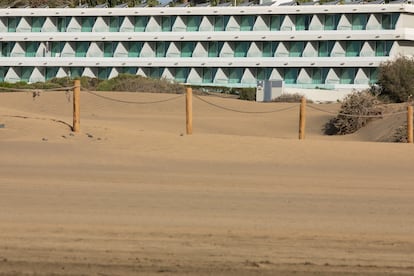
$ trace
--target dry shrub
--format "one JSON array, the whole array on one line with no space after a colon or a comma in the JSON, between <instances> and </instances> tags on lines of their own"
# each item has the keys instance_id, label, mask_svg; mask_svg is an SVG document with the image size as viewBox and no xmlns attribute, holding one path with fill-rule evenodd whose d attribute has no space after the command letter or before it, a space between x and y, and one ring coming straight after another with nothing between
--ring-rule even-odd
<instances>
[{"instance_id":1,"label":"dry shrub","mask_svg":"<svg viewBox=\"0 0 414 276\"><path fill-rule=\"evenodd\" d=\"M379 101L376 96L372 94L367 90L359 92L354 92L348 95L342 102L339 113L336 117L330 120L325 126L325 134L332 135L341 135L350 134L355 132L366 125L370 121L375 118L363 117L357 117L360 116L371 116L375 115L377 116L382 114L382 112L378 105ZM351 116L347 116L344 114L353 115Z\"/></svg>"},{"instance_id":2,"label":"dry shrub","mask_svg":"<svg viewBox=\"0 0 414 276\"><path fill-rule=\"evenodd\" d=\"M278 97L275 98L271 101L276 102L293 103L300 103L302 98L304 95L297 93L290 94L288 93L284 93ZM312 103L314 102L308 99L305 101L308 103Z\"/></svg>"}]
</instances>

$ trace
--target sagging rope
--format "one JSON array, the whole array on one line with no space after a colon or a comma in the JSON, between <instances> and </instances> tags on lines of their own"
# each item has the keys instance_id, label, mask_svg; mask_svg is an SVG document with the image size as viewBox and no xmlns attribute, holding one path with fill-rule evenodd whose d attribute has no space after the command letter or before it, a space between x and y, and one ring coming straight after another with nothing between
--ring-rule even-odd
<instances>
[{"instance_id":1,"label":"sagging rope","mask_svg":"<svg viewBox=\"0 0 414 276\"><path fill-rule=\"evenodd\" d=\"M254 114L259 114L274 113L286 111L296 108L297 108L298 105L294 105L286 108L276 109L278 110L264 111L244 111L230 108L215 104L204 99L197 95L195 95L193 96L205 103L215 107L221 109L228 111L237 112L237 113Z\"/></svg>"},{"instance_id":2,"label":"sagging rope","mask_svg":"<svg viewBox=\"0 0 414 276\"><path fill-rule=\"evenodd\" d=\"M93 95L100 98L111 101L120 103L133 104L153 104L166 102L175 100L176 99L180 98L185 94L179 94L178 96L167 99L155 101L140 102L136 101L131 101L121 100L106 96L86 90L85 92Z\"/></svg>"},{"instance_id":3,"label":"sagging rope","mask_svg":"<svg viewBox=\"0 0 414 276\"><path fill-rule=\"evenodd\" d=\"M0 115L0 117L16 118L25 119L42 120L55 122L61 124L63 124L67 126L71 129L72 129L72 126L66 122L65 121L51 118L50 118L32 117L20 115Z\"/></svg>"},{"instance_id":4,"label":"sagging rope","mask_svg":"<svg viewBox=\"0 0 414 276\"><path fill-rule=\"evenodd\" d=\"M322 112L333 115L337 116L341 116L359 118L380 118L398 115L407 113L407 111L403 111L391 113L389 113L378 115L364 115L352 114L348 114L339 112L334 112L326 110L309 105L308 106L309 108Z\"/></svg>"},{"instance_id":5,"label":"sagging rope","mask_svg":"<svg viewBox=\"0 0 414 276\"><path fill-rule=\"evenodd\" d=\"M48 92L67 91L72 90L76 87L75 86L72 86L68 87L51 88L45 89L32 89L14 88L0 87L0 90L3 90L13 92Z\"/></svg>"}]
</instances>

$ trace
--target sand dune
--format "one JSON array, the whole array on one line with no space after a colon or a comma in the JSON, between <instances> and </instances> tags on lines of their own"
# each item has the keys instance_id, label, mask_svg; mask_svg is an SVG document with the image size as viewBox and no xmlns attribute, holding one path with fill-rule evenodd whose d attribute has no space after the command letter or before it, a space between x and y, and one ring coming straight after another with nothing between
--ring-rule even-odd
<instances>
[{"instance_id":1,"label":"sand dune","mask_svg":"<svg viewBox=\"0 0 414 276\"><path fill-rule=\"evenodd\" d=\"M216 107L194 98L194 135L185 135L185 97L166 94L124 93L108 93L104 95L121 101L111 101L82 91L81 100L81 133L71 133L72 105L70 96L63 93L43 93L34 99L30 93L0 93L0 123L6 126L0 130L0 275L153 275L161 273L172 275L414 275L414 193L412 167L414 147L408 144L374 143L389 131L380 126L382 121L389 127L404 119L382 120L354 135L337 137L323 136L321 129L332 115L308 109L306 139L298 141L298 104L257 103L206 96L202 97ZM338 105L317 105L325 110L338 111ZM247 112L282 111L262 114L234 112L227 109ZM143 102L169 101L144 105Z\"/></svg>"}]
</instances>

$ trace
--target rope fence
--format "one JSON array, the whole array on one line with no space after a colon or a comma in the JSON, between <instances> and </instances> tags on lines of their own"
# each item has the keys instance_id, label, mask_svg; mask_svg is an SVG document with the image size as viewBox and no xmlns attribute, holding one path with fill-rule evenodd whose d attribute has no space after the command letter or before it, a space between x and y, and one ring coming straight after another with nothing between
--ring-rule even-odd
<instances>
[{"instance_id":1,"label":"rope fence","mask_svg":"<svg viewBox=\"0 0 414 276\"><path fill-rule=\"evenodd\" d=\"M305 96L301 99L301 103L287 107L264 111L250 111L237 109L218 104L198 95L194 95L196 99L215 108L231 112L250 114L266 114L283 112L295 109L299 107L299 139L301 140L305 138L306 106L313 110L335 116L340 116L358 118L381 118L406 114L407 116L407 134L409 143L413 143L413 108L410 104L407 108L407 110L381 114L364 115L360 114L350 114L339 112L335 112L311 105L307 105ZM73 86L45 89L27 89L0 87L0 90L6 90L12 92L29 92L33 93L33 97L39 96L41 92L66 91L66 92L73 91L73 122L72 126L65 122L60 120L47 118L31 118L34 119L51 120L55 122L62 123L71 127L74 132L80 132L80 95L81 87L80 80L75 80ZM193 131L192 122L192 110L193 94L191 88L187 86L185 94L180 94L166 99L153 101L130 101L116 98L87 90L81 90L84 92L99 98L110 101L125 104L134 104L138 105L163 103L177 100L185 95L186 101L185 107L186 111L186 125L187 135L191 135ZM30 118L25 116L18 116L4 115L1 117ZM231 97L221 97L219 98L231 98Z\"/></svg>"}]
</instances>

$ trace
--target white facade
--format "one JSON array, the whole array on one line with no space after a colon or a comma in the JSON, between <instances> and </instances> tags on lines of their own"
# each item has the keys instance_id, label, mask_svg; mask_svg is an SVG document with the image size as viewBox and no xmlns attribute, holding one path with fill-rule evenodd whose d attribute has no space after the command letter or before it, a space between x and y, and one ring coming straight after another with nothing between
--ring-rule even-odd
<instances>
[{"instance_id":1,"label":"white facade","mask_svg":"<svg viewBox=\"0 0 414 276\"><path fill-rule=\"evenodd\" d=\"M94 8L0 9L0 81L14 82L18 81L35 82L66 76L87 76L105 79L124 73L136 74L157 78L165 78L188 84L235 87L255 87L258 80L283 80L286 87L335 89L361 87L367 87L376 80L378 65L398 55L412 55L414 51L414 5L399 3L395 4L302 5L296 6L181 7L123 8Z\"/></svg>"}]
</instances>

